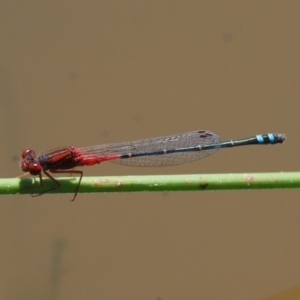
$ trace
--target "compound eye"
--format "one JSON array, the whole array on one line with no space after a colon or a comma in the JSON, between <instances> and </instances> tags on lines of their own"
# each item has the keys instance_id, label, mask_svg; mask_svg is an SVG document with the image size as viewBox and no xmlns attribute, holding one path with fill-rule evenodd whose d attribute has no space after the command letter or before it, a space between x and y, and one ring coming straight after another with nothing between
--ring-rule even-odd
<instances>
[{"instance_id":1,"label":"compound eye","mask_svg":"<svg viewBox=\"0 0 300 300\"><path fill-rule=\"evenodd\" d=\"M37 175L41 173L42 169L41 165L36 163L31 163L33 164L29 164L28 169L29 173L32 175Z\"/></svg>"},{"instance_id":2,"label":"compound eye","mask_svg":"<svg viewBox=\"0 0 300 300\"><path fill-rule=\"evenodd\" d=\"M28 172L29 171L28 164L23 161L21 164L21 168L24 172Z\"/></svg>"},{"instance_id":3,"label":"compound eye","mask_svg":"<svg viewBox=\"0 0 300 300\"><path fill-rule=\"evenodd\" d=\"M23 150L22 153L22 157L23 159L26 158L27 155L30 154L31 154L31 156L35 157L35 152L34 151L30 149L25 149L27 150Z\"/></svg>"}]
</instances>

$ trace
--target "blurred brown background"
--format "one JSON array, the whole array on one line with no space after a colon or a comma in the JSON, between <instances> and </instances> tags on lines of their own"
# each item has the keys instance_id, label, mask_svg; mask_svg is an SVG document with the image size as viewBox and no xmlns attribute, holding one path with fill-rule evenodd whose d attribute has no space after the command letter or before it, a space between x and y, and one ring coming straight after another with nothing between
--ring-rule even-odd
<instances>
[{"instance_id":1,"label":"blurred brown background","mask_svg":"<svg viewBox=\"0 0 300 300\"><path fill-rule=\"evenodd\" d=\"M248 147L224 150L199 162L168 168L130 168L108 163L83 170L86 176L101 175L298 171L299 146L300 70L300 1L172 1L2 1L0 6L0 91L1 177L14 177L22 173L18 167L21 150L29 146L40 153L59 146L81 146L134 140L206 128L216 133L223 139L240 138L259 133L274 132L286 133L288 140L284 145ZM154 300L187 299L276 299L289 290L290 299L299 298L300 272L300 217L299 190L271 191L105 194L79 195L74 203L69 202L70 195L46 195L35 199L28 196L2 196L0 215L0 299L150 299Z\"/></svg>"}]
</instances>

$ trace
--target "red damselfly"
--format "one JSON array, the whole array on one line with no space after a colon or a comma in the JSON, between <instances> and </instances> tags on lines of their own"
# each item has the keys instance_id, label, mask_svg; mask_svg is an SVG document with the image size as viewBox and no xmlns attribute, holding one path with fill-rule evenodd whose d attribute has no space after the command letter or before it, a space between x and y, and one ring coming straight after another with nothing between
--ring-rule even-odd
<instances>
[{"instance_id":1,"label":"red damselfly","mask_svg":"<svg viewBox=\"0 0 300 300\"><path fill-rule=\"evenodd\" d=\"M130 142L98 145L96 146L79 148L73 147L62 148L37 156L32 149L27 149L22 152L22 158L21 167L24 172L39 176L40 183L39 187L43 186L42 171L55 185L51 189L32 196L38 196L54 190L62 185L49 173L74 173L79 174L79 181L72 201L76 198L80 185L83 174L83 172L78 170L73 170L73 168L81 166L90 166L104 162L109 161L125 165L136 166L167 166L185 163L200 159L213 153L220 148L224 148L258 144L274 144L283 143L286 138L284 134L268 134L258 135L242 139L220 142L219 137L210 131L200 130L174 135L147 139Z\"/></svg>"}]
</instances>

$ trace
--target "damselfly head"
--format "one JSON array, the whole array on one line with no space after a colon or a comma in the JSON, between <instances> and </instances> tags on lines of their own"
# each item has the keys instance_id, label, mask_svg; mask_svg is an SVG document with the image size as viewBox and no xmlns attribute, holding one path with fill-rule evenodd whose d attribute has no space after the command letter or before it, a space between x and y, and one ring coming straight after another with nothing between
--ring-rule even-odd
<instances>
[{"instance_id":1,"label":"damselfly head","mask_svg":"<svg viewBox=\"0 0 300 300\"><path fill-rule=\"evenodd\" d=\"M21 168L24 172L28 172L32 175L37 175L41 173L42 169L42 168L40 164L36 162L32 163L28 163L25 159L21 162Z\"/></svg>"},{"instance_id":2,"label":"damselfly head","mask_svg":"<svg viewBox=\"0 0 300 300\"><path fill-rule=\"evenodd\" d=\"M21 168L24 172L28 172L32 175L37 175L41 173L42 169L42 167L39 162L35 157L35 152L31 149L27 149L22 152L22 157L23 159L21 163Z\"/></svg>"}]
</instances>

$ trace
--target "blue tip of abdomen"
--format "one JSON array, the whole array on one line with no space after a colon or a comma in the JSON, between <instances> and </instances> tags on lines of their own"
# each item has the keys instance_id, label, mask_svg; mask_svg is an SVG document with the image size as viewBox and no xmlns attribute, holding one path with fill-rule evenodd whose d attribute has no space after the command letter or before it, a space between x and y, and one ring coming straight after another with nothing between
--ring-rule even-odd
<instances>
[{"instance_id":1,"label":"blue tip of abdomen","mask_svg":"<svg viewBox=\"0 0 300 300\"><path fill-rule=\"evenodd\" d=\"M274 143L275 142L275 138L274 134L270 133L268 135L270 143Z\"/></svg>"},{"instance_id":2,"label":"blue tip of abdomen","mask_svg":"<svg viewBox=\"0 0 300 300\"><path fill-rule=\"evenodd\" d=\"M268 139L268 141L266 141L262 135L256 135L257 140L259 144L274 143L275 143L275 138L274 134L270 133L268 135L267 133Z\"/></svg>"}]
</instances>

